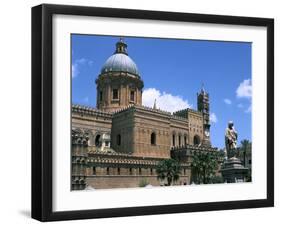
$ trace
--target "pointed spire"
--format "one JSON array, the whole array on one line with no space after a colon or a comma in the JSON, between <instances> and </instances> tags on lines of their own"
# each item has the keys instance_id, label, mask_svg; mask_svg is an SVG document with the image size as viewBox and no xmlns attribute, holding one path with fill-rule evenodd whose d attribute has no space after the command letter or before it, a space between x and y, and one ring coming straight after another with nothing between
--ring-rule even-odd
<instances>
[{"instance_id":1,"label":"pointed spire","mask_svg":"<svg viewBox=\"0 0 281 226\"><path fill-rule=\"evenodd\" d=\"M153 109L157 109L156 100L155 98L154 102Z\"/></svg>"},{"instance_id":2,"label":"pointed spire","mask_svg":"<svg viewBox=\"0 0 281 226\"><path fill-rule=\"evenodd\" d=\"M115 53L121 53L127 55L128 55L127 50L127 45L124 41L124 38L122 37L121 36L119 40L116 44L116 49Z\"/></svg>"},{"instance_id":3,"label":"pointed spire","mask_svg":"<svg viewBox=\"0 0 281 226\"><path fill-rule=\"evenodd\" d=\"M202 93L206 93L204 86L204 82L202 82L201 85L201 91Z\"/></svg>"}]
</instances>

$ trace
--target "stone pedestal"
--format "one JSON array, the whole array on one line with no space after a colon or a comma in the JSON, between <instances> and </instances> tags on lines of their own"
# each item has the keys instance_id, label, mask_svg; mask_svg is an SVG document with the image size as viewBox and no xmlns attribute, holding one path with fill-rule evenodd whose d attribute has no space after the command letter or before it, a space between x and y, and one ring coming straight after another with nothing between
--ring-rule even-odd
<instances>
[{"instance_id":1,"label":"stone pedestal","mask_svg":"<svg viewBox=\"0 0 281 226\"><path fill-rule=\"evenodd\" d=\"M243 182L247 181L245 180L248 170L249 169L244 167L239 159L235 157L230 157L232 158L227 159L223 164L220 171L223 177L225 182L230 183L234 183Z\"/></svg>"}]
</instances>

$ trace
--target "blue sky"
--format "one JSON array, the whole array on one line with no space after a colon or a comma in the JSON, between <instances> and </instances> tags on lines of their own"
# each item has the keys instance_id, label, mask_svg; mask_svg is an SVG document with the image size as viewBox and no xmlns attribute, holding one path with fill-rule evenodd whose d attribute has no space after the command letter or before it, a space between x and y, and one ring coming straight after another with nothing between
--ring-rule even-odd
<instances>
[{"instance_id":1,"label":"blue sky","mask_svg":"<svg viewBox=\"0 0 281 226\"><path fill-rule=\"evenodd\" d=\"M221 148L224 146L224 132L229 120L234 121L235 127L238 132L238 143L243 139L247 139L251 140L251 88L251 43L228 42L224 42L193 40L183 40L147 38L131 38L125 37L125 41L128 46L128 53L137 65L142 78L144 82L143 101L144 105L152 106L155 98L157 99L157 106L161 109L170 111L174 111L188 107L197 108L196 93L200 90L203 82L206 91L210 94L210 109L212 122L211 127L211 138L213 146ZM96 106L96 93L95 80L99 74L102 67L107 58L113 54L115 50L115 44L120 37L87 35L72 35L72 101L76 104L88 105L94 107Z\"/></svg>"}]
</instances>

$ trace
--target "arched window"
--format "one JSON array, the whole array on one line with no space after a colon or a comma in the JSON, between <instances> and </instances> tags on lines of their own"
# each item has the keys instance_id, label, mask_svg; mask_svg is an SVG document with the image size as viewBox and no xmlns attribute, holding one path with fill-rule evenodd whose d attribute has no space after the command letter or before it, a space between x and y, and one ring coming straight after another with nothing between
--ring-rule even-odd
<instances>
[{"instance_id":1,"label":"arched window","mask_svg":"<svg viewBox=\"0 0 281 226\"><path fill-rule=\"evenodd\" d=\"M193 141L194 145L198 146L200 143L200 137L197 135L195 135L194 138L194 143Z\"/></svg>"},{"instance_id":2,"label":"arched window","mask_svg":"<svg viewBox=\"0 0 281 226\"><path fill-rule=\"evenodd\" d=\"M135 101L135 93L132 89L130 92L130 101L133 102Z\"/></svg>"},{"instance_id":3,"label":"arched window","mask_svg":"<svg viewBox=\"0 0 281 226\"><path fill-rule=\"evenodd\" d=\"M100 140L101 136L98 134L95 139L95 146L99 147L101 143Z\"/></svg>"},{"instance_id":4,"label":"arched window","mask_svg":"<svg viewBox=\"0 0 281 226\"><path fill-rule=\"evenodd\" d=\"M173 134L172 141L172 145L175 146L175 134Z\"/></svg>"},{"instance_id":5,"label":"arched window","mask_svg":"<svg viewBox=\"0 0 281 226\"><path fill-rule=\"evenodd\" d=\"M121 135L119 133L117 136L117 142L116 142L119 147L121 144Z\"/></svg>"},{"instance_id":6,"label":"arched window","mask_svg":"<svg viewBox=\"0 0 281 226\"><path fill-rule=\"evenodd\" d=\"M103 93L104 92L100 91L99 96L100 101L104 100L103 99Z\"/></svg>"},{"instance_id":7,"label":"arched window","mask_svg":"<svg viewBox=\"0 0 281 226\"><path fill-rule=\"evenodd\" d=\"M179 141L178 139L179 145L180 147L181 145L181 135L179 135L178 137Z\"/></svg>"},{"instance_id":8,"label":"arched window","mask_svg":"<svg viewBox=\"0 0 281 226\"><path fill-rule=\"evenodd\" d=\"M118 89L113 89L112 92L112 99L114 100L118 100L119 98Z\"/></svg>"},{"instance_id":9,"label":"arched window","mask_svg":"<svg viewBox=\"0 0 281 226\"><path fill-rule=\"evenodd\" d=\"M153 132L151 135L151 145L156 145L156 134Z\"/></svg>"},{"instance_id":10,"label":"arched window","mask_svg":"<svg viewBox=\"0 0 281 226\"><path fill-rule=\"evenodd\" d=\"M187 136L185 134L184 139L184 145L187 145Z\"/></svg>"}]
</instances>

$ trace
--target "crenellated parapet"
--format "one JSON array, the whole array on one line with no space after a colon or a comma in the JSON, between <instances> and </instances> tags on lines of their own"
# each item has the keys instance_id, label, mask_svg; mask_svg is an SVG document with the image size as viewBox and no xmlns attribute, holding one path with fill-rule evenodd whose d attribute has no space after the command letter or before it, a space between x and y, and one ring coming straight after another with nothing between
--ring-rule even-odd
<instances>
[{"instance_id":1,"label":"crenellated parapet","mask_svg":"<svg viewBox=\"0 0 281 226\"><path fill-rule=\"evenodd\" d=\"M171 150L172 151L176 152L179 151L186 150L199 151L212 152L216 151L217 153L218 149L219 148L216 148L208 146L203 146L193 145L187 144L185 145L172 147Z\"/></svg>"},{"instance_id":2,"label":"crenellated parapet","mask_svg":"<svg viewBox=\"0 0 281 226\"><path fill-rule=\"evenodd\" d=\"M186 109L188 113L202 114L202 113L194 109L193 109L190 108Z\"/></svg>"},{"instance_id":3,"label":"crenellated parapet","mask_svg":"<svg viewBox=\"0 0 281 226\"><path fill-rule=\"evenodd\" d=\"M171 113L169 112L164 110L152 108L147 106L136 106L137 109L140 109L145 110L150 112L159 113L165 115L169 115L170 117Z\"/></svg>"},{"instance_id":4,"label":"crenellated parapet","mask_svg":"<svg viewBox=\"0 0 281 226\"><path fill-rule=\"evenodd\" d=\"M132 105L129 105L125 107L123 107L111 113L114 115L116 115L127 111L134 110L135 109L135 105L131 104Z\"/></svg>"},{"instance_id":5,"label":"crenellated parapet","mask_svg":"<svg viewBox=\"0 0 281 226\"><path fill-rule=\"evenodd\" d=\"M182 117L183 118L187 118L188 110L189 109L183 109L178 111L177 111L172 114L175 116Z\"/></svg>"},{"instance_id":6,"label":"crenellated parapet","mask_svg":"<svg viewBox=\"0 0 281 226\"><path fill-rule=\"evenodd\" d=\"M213 148L208 146L202 146L188 145L189 144L181 146L171 148L171 156L172 158L177 160L182 163L190 163L192 162L194 153L198 153L199 152L209 154L216 156L219 156L218 161L221 162L223 161L223 158L217 148ZM221 159L220 157L221 155Z\"/></svg>"},{"instance_id":7,"label":"crenellated parapet","mask_svg":"<svg viewBox=\"0 0 281 226\"><path fill-rule=\"evenodd\" d=\"M113 114L118 114L126 111L133 110L144 110L148 112L155 113L157 113L168 116L171 116L171 113L170 112L158 109L155 109L147 106L139 105L134 105L132 104L127 106L117 110L118 111L113 112Z\"/></svg>"},{"instance_id":8,"label":"crenellated parapet","mask_svg":"<svg viewBox=\"0 0 281 226\"><path fill-rule=\"evenodd\" d=\"M182 117L177 115L171 115L171 118L177 120L185 122L187 122L187 118Z\"/></svg>"},{"instance_id":9,"label":"crenellated parapet","mask_svg":"<svg viewBox=\"0 0 281 226\"><path fill-rule=\"evenodd\" d=\"M103 111L98 109L87 106L79 105L74 105L76 104L72 105L72 112L75 113L84 114L82 115L96 116L108 118L112 118L112 115L114 115L110 112Z\"/></svg>"},{"instance_id":10,"label":"crenellated parapet","mask_svg":"<svg viewBox=\"0 0 281 226\"><path fill-rule=\"evenodd\" d=\"M192 109L184 109L173 113L163 110L159 109L155 109L151 107L131 104L121 108L113 112L110 112L101 110L87 106L79 105L74 105L76 104L72 105L72 112L75 113L84 114L82 115L96 116L108 118L112 118L115 115L125 112L138 110L142 110L153 113L157 113L162 115L169 116L170 118L186 122L188 117L187 116L189 112L196 113L194 114L202 115L202 113Z\"/></svg>"},{"instance_id":11,"label":"crenellated parapet","mask_svg":"<svg viewBox=\"0 0 281 226\"><path fill-rule=\"evenodd\" d=\"M189 113L198 114L198 115L202 115L202 114L201 112L190 108L185 108L187 109L184 109L174 112L173 115L185 118L188 118Z\"/></svg>"},{"instance_id":12,"label":"crenellated parapet","mask_svg":"<svg viewBox=\"0 0 281 226\"><path fill-rule=\"evenodd\" d=\"M160 161L164 159L158 158L145 157L135 156L131 155L122 153L114 152L108 153L97 151L90 151L92 152L88 152L88 156L87 161L88 166L94 165L98 166L99 165L105 166L103 165L114 166L124 166L129 165L136 168L143 167L143 168L150 167L156 167ZM190 164L181 163L181 167L188 167L189 165Z\"/></svg>"}]
</instances>

